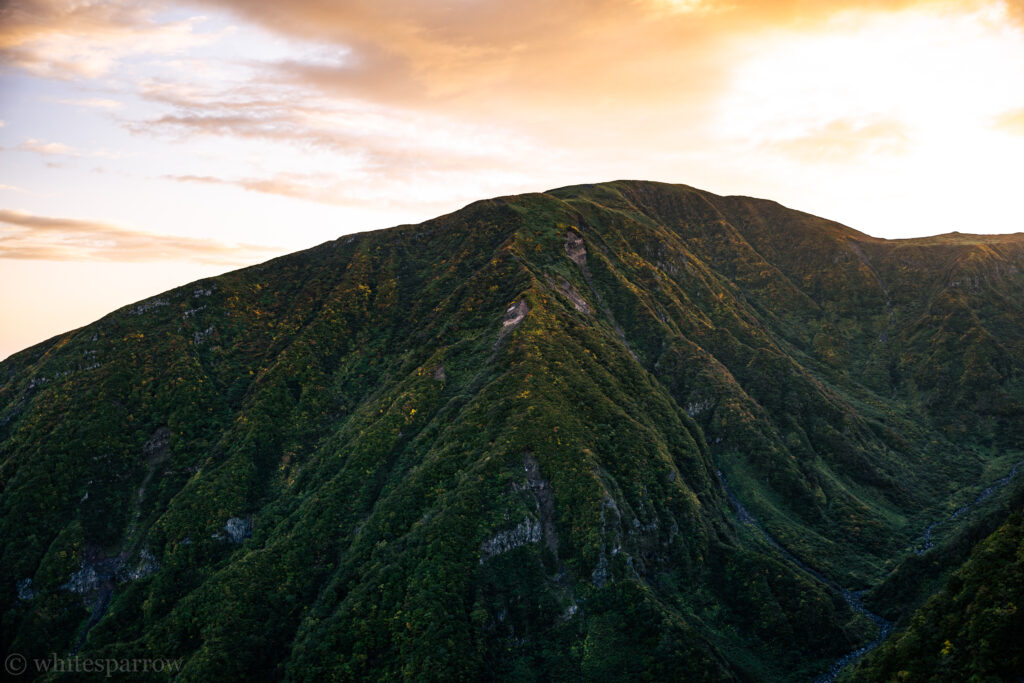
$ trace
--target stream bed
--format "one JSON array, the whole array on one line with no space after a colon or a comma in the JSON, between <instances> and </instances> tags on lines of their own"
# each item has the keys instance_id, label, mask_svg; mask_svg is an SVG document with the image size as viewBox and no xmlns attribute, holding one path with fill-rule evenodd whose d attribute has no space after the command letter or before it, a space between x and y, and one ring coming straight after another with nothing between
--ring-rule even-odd
<instances>
[{"instance_id":1,"label":"stream bed","mask_svg":"<svg viewBox=\"0 0 1024 683\"><path fill-rule=\"evenodd\" d=\"M864 607L862 600L865 591L853 591L843 588L794 556L762 527L758 521L742 504L726 482L721 470L716 470L717 477L736 512L738 520L756 530L765 541L779 551L786 560L820 583L841 595L851 609L867 617L877 625L879 630L876 639L836 659L826 672L813 679L813 683L832 683L844 669L883 643L893 631L892 623ZM999 489L1009 484L1024 467L1024 461L1013 466L1007 474L994 482L980 492L973 501L959 508L943 520L929 524L923 532L920 543L912 551L919 555L933 547L932 534L935 527L945 522L952 522L980 504Z\"/></svg>"}]
</instances>

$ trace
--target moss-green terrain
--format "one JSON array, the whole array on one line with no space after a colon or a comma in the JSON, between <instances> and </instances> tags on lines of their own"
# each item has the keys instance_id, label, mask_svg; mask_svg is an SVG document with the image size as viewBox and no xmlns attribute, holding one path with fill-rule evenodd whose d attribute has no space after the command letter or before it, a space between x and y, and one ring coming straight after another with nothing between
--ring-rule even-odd
<instances>
[{"instance_id":1,"label":"moss-green terrain","mask_svg":"<svg viewBox=\"0 0 1024 683\"><path fill-rule=\"evenodd\" d=\"M14 355L0 364L0 607L3 649L33 658L75 652L83 658L181 658L180 680L810 680L877 635L877 624L845 601L839 589L868 590L864 603L896 624L895 634L847 676L884 657L880 671L896 672L940 636L954 648L933 666L959 666L970 646L996 617L914 637L919 609L956 613L958 596L1020 591L995 573L975 571L997 555L1019 569L1019 518L1009 518L1024 477L1013 468L1024 460L1024 235L953 235L887 242L765 200L718 196L683 186L624 181L483 201L427 223L356 235L164 293ZM980 675L1002 675L979 655L962 664Z\"/></svg>"}]
</instances>

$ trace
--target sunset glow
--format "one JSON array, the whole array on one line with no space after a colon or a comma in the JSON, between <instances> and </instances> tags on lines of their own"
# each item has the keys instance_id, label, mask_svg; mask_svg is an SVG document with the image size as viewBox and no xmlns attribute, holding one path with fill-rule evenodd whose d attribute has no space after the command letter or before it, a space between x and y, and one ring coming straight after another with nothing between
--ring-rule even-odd
<instances>
[{"instance_id":1,"label":"sunset glow","mask_svg":"<svg viewBox=\"0 0 1024 683\"><path fill-rule=\"evenodd\" d=\"M1017 206L1024 166L1024 18L1016 5L1000 1L813 3L779 0L637 0L549 3L532 0L289 2L218 0L185 3L120 1L12 0L0 14L0 358L169 287L356 232L424 220L482 198L625 177L681 183L720 193L763 196L885 238L951 232L1007 233L1024 230Z\"/></svg>"}]
</instances>

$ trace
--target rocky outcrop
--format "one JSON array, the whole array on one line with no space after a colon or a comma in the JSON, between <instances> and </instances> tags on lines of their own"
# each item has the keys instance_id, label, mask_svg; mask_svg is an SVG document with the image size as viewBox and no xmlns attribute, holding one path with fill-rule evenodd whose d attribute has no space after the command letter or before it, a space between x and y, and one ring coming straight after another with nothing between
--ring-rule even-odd
<instances>
[{"instance_id":1,"label":"rocky outcrop","mask_svg":"<svg viewBox=\"0 0 1024 683\"><path fill-rule=\"evenodd\" d=\"M567 281L564 277L560 277L557 283L550 282L562 295L566 297L575 309L579 312L589 315L591 311L591 308L587 301L583 298L571 283Z\"/></svg>"},{"instance_id":2,"label":"rocky outcrop","mask_svg":"<svg viewBox=\"0 0 1024 683\"><path fill-rule=\"evenodd\" d=\"M502 322L502 331L504 332L518 325L526 316L529 311L529 308L524 298L515 303L507 309Z\"/></svg>"},{"instance_id":3,"label":"rocky outcrop","mask_svg":"<svg viewBox=\"0 0 1024 683\"><path fill-rule=\"evenodd\" d=\"M204 330L195 332L193 334L193 343L196 345L203 343L213 335L215 331L214 327L210 326Z\"/></svg>"},{"instance_id":4,"label":"rocky outcrop","mask_svg":"<svg viewBox=\"0 0 1024 683\"><path fill-rule=\"evenodd\" d=\"M575 232L567 230L565 242L565 253L572 261L582 268L586 267L587 254L583 238Z\"/></svg>"},{"instance_id":5,"label":"rocky outcrop","mask_svg":"<svg viewBox=\"0 0 1024 683\"><path fill-rule=\"evenodd\" d=\"M481 554L480 563L483 564L487 559L525 545L539 542L542 536L541 525L538 521L528 518L512 529L500 532L485 540L480 547Z\"/></svg>"},{"instance_id":6,"label":"rocky outcrop","mask_svg":"<svg viewBox=\"0 0 1024 683\"><path fill-rule=\"evenodd\" d=\"M29 601L35 598L36 594L35 590L32 587L32 578L24 578L26 579L19 580L16 585L18 599L24 601Z\"/></svg>"},{"instance_id":7,"label":"rocky outcrop","mask_svg":"<svg viewBox=\"0 0 1024 683\"><path fill-rule=\"evenodd\" d=\"M130 566L126 564L122 565L117 574L117 578L121 582L135 581L157 572L161 566L157 559L150 551L143 549L139 554L139 559L134 565Z\"/></svg>"},{"instance_id":8,"label":"rocky outcrop","mask_svg":"<svg viewBox=\"0 0 1024 683\"><path fill-rule=\"evenodd\" d=\"M525 318L529 311L529 307L525 299L521 299L508 307L502 319L502 326L494 345L496 351L501 345L506 336L518 326Z\"/></svg>"},{"instance_id":9,"label":"rocky outcrop","mask_svg":"<svg viewBox=\"0 0 1024 683\"><path fill-rule=\"evenodd\" d=\"M523 463L527 481L527 487L535 497L544 541L554 557L558 558L558 538L555 525L555 516L553 490L549 481L541 476L539 465L536 459L528 453L523 456Z\"/></svg>"},{"instance_id":10,"label":"rocky outcrop","mask_svg":"<svg viewBox=\"0 0 1024 683\"><path fill-rule=\"evenodd\" d=\"M162 426L157 428L150 438L143 446L143 455L146 463L152 467L167 460L171 456L170 443L170 439L171 435L170 430L167 426Z\"/></svg>"},{"instance_id":11,"label":"rocky outcrop","mask_svg":"<svg viewBox=\"0 0 1024 683\"><path fill-rule=\"evenodd\" d=\"M169 302L164 298L154 298L139 303L126 309L126 313L137 316L156 308L168 306Z\"/></svg>"},{"instance_id":12,"label":"rocky outcrop","mask_svg":"<svg viewBox=\"0 0 1024 683\"><path fill-rule=\"evenodd\" d=\"M223 530L212 535L213 539L239 544L252 535L252 522L250 518L230 517L224 525Z\"/></svg>"}]
</instances>

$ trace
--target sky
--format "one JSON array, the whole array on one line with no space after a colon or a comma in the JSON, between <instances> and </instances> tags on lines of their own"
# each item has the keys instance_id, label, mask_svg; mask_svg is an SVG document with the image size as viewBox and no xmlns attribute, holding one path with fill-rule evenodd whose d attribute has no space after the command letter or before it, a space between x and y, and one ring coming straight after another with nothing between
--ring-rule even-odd
<instances>
[{"instance_id":1,"label":"sky","mask_svg":"<svg viewBox=\"0 0 1024 683\"><path fill-rule=\"evenodd\" d=\"M218 0L168 2L137 0L0 0L0 358L166 289L356 232L422 221L482 198L625 178L678 182L714 192L770 198L880 237L899 238L952 232L1001 233L1024 231L1018 202L1024 177L1024 0L882 0L868 2L777 0Z\"/></svg>"}]
</instances>

